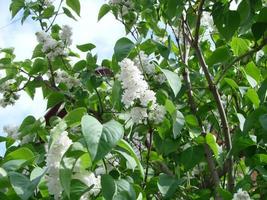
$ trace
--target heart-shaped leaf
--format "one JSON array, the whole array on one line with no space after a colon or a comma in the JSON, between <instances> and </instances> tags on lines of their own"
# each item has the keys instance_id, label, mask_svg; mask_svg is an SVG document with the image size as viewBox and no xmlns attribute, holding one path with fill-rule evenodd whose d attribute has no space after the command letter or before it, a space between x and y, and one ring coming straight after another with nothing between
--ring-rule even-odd
<instances>
[{"instance_id":1,"label":"heart-shaped leaf","mask_svg":"<svg viewBox=\"0 0 267 200\"><path fill-rule=\"evenodd\" d=\"M86 142L87 146L87 148L91 157L93 163L95 163L100 160L116 146L119 140L123 137L124 131L124 130L121 124L113 120L106 123L102 125L98 120L91 116L87 115L85 115L82 119L81 123L82 127L82 132Z\"/></svg>"}]
</instances>

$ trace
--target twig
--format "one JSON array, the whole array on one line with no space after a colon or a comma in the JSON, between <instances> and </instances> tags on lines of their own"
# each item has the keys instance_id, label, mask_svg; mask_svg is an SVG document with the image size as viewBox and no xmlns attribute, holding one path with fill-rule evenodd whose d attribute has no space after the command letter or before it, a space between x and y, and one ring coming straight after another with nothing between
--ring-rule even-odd
<instances>
[{"instance_id":1,"label":"twig","mask_svg":"<svg viewBox=\"0 0 267 200\"><path fill-rule=\"evenodd\" d=\"M145 176L144 181L144 186L146 185L148 176L149 165L150 155L152 147L153 135L153 130L150 126L149 133L149 140L147 145L147 149L146 164Z\"/></svg>"},{"instance_id":2,"label":"twig","mask_svg":"<svg viewBox=\"0 0 267 200\"><path fill-rule=\"evenodd\" d=\"M49 58L47 58L48 62L48 67L51 74L51 79L50 80L53 87L56 87L55 80L54 72L53 71L52 64Z\"/></svg>"},{"instance_id":3,"label":"twig","mask_svg":"<svg viewBox=\"0 0 267 200\"><path fill-rule=\"evenodd\" d=\"M57 10L55 15L51 23L47 29L46 28L45 32L48 32L53 25L59 13L61 6L63 2L63 0L61 0L58 7L58 10Z\"/></svg>"},{"instance_id":4,"label":"twig","mask_svg":"<svg viewBox=\"0 0 267 200\"><path fill-rule=\"evenodd\" d=\"M262 42L259 46L257 46L253 49L237 57L230 63L226 66L225 66L223 71L219 78L216 80L215 84L217 85L222 79L228 70L233 67L235 63L241 60L246 57L251 55L257 52L262 49L266 44L267 46L267 38L264 38Z\"/></svg>"},{"instance_id":5,"label":"twig","mask_svg":"<svg viewBox=\"0 0 267 200\"><path fill-rule=\"evenodd\" d=\"M205 0L201 0L199 4L198 13L196 25L195 31L195 35L194 40L195 44L197 44L199 40L199 34L201 19L203 8Z\"/></svg>"}]
</instances>

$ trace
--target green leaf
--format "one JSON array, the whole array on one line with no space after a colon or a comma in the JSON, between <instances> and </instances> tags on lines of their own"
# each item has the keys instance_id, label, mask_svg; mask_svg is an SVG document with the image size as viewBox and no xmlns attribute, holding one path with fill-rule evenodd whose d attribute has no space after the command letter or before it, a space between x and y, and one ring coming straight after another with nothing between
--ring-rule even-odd
<instances>
[{"instance_id":1,"label":"green leaf","mask_svg":"<svg viewBox=\"0 0 267 200\"><path fill-rule=\"evenodd\" d=\"M267 23L265 22L257 22L253 24L251 28L253 35L254 36L256 40L258 40L263 36L267 29Z\"/></svg>"},{"instance_id":2,"label":"green leaf","mask_svg":"<svg viewBox=\"0 0 267 200\"><path fill-rule=\"evenodd\" d=\"M258 22L265 22L266 24L267 20L267 7L263 7L260 12L257 19Z\"/></svg>"},{"instance_id":3,"label":"green leaf","mask_svg":"<svg viewBox=\"0 0 267 200\"><path fill-rule=\"evenodd\" d=\"M70 190L71 188L70 194L70 198L71 200L80 199L81 196L87 191L88 191L88 186L84 184L84 183L77 179L72 179L71 181L71 185Z\"/></svg>"},{"instance_id":4,"label":"green leaf","mask_svg":"<svg viewBox=\"0 0 267 200\"><path fill-rule=\"evenodd\" d=\"M66 4L74 11L80 16L80 1L78 0L66 0Z\"/></svg>"},{"instance_id":5,"label":"green leaf","mask_svg":"<svg viewBox=\"0 0 267 200\"><path fill-rule=\"evenodd\" d=\"M221 5L222 4L214 4L213 17L214 22L219 32L226 40L230 40L237 30L240 24L240 17L238 12L236 11L229 10Z\"/></svg>"},{"instance_id":6,"label":"green leaf","mask_svg":"<svg viewBox=\"0 0 267 200\"><path fill-rule=\"evenodd\" d=\"M231 54L229 48L225 46L224 46L217 48L207 59L207 64L211 66L215 64L227 62L225 61L228 61L231 56Z\"/></svg>"},{"instance_id":7,"label":"green leaf","mask_svg":"<svg viewBox=\"0 0 267 200\"><path fill-rule=\"evenodd\" d=\"M70 128L75 127L80 125L82 117L87 113L87 109L83 107L79 107L81 108L77 108L69 112L64 118L67 124Z\"/></svg>"},{"instance_id":8,"label":"green leaf","mask_svg":"<svg viewBox=\"0 0 267 200\"><path fill-rule=\"evenodd\" d=\"M252 62L249 62L246 66L245 70L246 74L250 76L258 83L260 82L261 78L261 72L257 66L256 68L256 64L255 66L254 62L250 61Z\"/></svg>"},{"instance_id":9,"label":"green leaf","mask_svg":"<svg viewBox=\"0 0 267 200\"><path fill-rule=\"evenodd\" d=\"M260 123L262 127L266 130L267 130L267 114L263 114L265 115L261 115L259 118Z\"/></svg>"},{"instance_id":10,"label":"green leaf","mask_svg":"<svg viewBox=\"0 0 267 200\"><path fill-rule=\"evenodd\" d=\"M173 92L175 97L176 97L181 88L181 80L179 76L175 73L169 70L165 69L161 69L161 70L164 74L167 79L168 82Z\"/></svg>"},{"instance_id":11,"label":"green leaf","mask_svg":"<svg viewBox=\"0 0 267 200\"><path fill-rule=\"evenodd\" d=\"M52 107L61 102L64 100L64 94L55 92L51 93L48 97L47 105L47 109Z\"/></svg>"},{"instance_id":12,"label":"green leaf","mask_svg":"<svg viewBox=\"0 0 267 200\"><path fill-rule=\"evenodd\" d=\"M116 200L136 200L136 195L135 191L133 187L129 182L124 179L120 179L115 181L117 188L117 192L115 194L113 199Z\"/></svg>"},{"instance_id":13,"label":"green leaf","mask_svg":"<svg viewBox=\"0 0 267 200\"><path fill-rule=\"evenodd\" d=\"M164 174L160 174L159 177L159 179L157 183L159 190L165 199L172 199L173 196L178 188L178 186L184 182L183 180L180 180L172 176Z\"/></svg>"},{"instance_id":14,"label":"green leaf","mask_svg":"<svg viewBox=\"0 0 267 200\"><path fill-rule=\"evenodd\" d=\"M25 0L12 0L11 4L10 5L10 10L12 14L12 18L14 18L17 13L25 6Z\"/></svg>"},{"instance_id":15,"label":"green leaf","mask_svg":"<svg viewBox=\"0 0 267 200\"><path fill-rule=\"evenodd\" d=\"M198 121L195 115L193 115L189 114L191 115L186 115L185 118L186 123L191 126L197 127L199 125L198 122Z\"/></svg>"},{"instance_id":16,"label":"green leaf","mask_svg":"<svg viewBox=\"0 0 267 200\"><path fill-rule=\"evenodd\" d=\"M54 8L54 6L50 6L45 9L44 10L42 14L42 18L47 19L48 19L54 15L55 6Z\"/></svg>"},{"instance_id":17,"label":"green leaf","mask_svg":"<svg viewBox=\"0 0 267 200\"><path fill-rule=\"evenodd\" d=\"M248 147L255 145L255 144L252 140L251 138L241 135L240 137L240 135L236 135L234 139L233 140L233 146L232 150L234 155L238 155L239 152L247 148Z\"/></svg>"},{"instance_id":18,"label":"green leaf","mask_svg":"<svg viewBox=\"0 0 267 200\"><path fill-rule=\"evenodd\" d=\"M266 97L267 85L267 77L261 84L261 85L258 91L258 95L260 99L261 102L264 102Z\"/></svg>"},{"instance_id":19,"label":"green leaf","mask_svg":"<svg viewBox=\"0 0 267 200\"><path fill-rule=\"evenodd\" d=\"M132 185L127 181L123 179L116 180L114 179L109 175L106 174L101 176L101 183L102 191L103 195L106 200L136 200L136 196L135 191Z\"/></svg>"},{"instance_id":20,"label":"green leaf","mask_svg":"<svg viewBox=\"0 0 267 200\"><path fill-rule=\"evenodd\" d=\"M167 111L168 112L170 112L168 113L172 115L176 112L176 108L174 104L171 100L167 99L166 99L165 103L165 107Z\"/></svg>"},{"instance_id":21,"label":"green leaf","mask_svg":"<svg viewBox=\"0 0 267 200\"><path fill-rule=\"evenodd\" d=\"M206 140L206 142L212 150L215 156L217 157L218 155L218 146L216 142L216 139L214 135L210 133L208 133L205 138Z\"/></svg>"},{"instance_id":22,"label":"green leaf","mask_svg":"<svg viewBox=\"0 0 267 200\"><path fill-rule=\"evenodd\" d=\"M179 111L178 110L174 113L173 113L172 117L173 121L173 136L175 140L181 133L181 131L184 126L184 122L185 122L183 114Z\"/></svg>"},{"instance_id":23,"label":"green leaf","mask_svg":"<svg viewBox=\"0 0 267 200\"><path fill-rule=\"evenodd\" d=\"M224 81L234 89L238 89L239 87L237 83L232 79L228 78L224 78Z\"/></svg>"},{"instance_id":24,"label":"green leaf","mask_svg":"<svg viewBox=\"0 0 267 200\"><path fill-rule=\"evenodd\" d=\"M123 137L124 131L124 130L121 124L115 121L110 121L102 125L98 120L91 116L87 115L85 115L82 119L81 126L82 124L82 132L86 142L88 151L89 151L91 158L94 163L102 159L110 150L116 146L119 140Z\"/></svg>"},{"instance_id":25,"label":"green leaf","mask_svg":"<svg viewBox=\"0 0 267 200\"><path fill-rule=\"evenodd\" d=\"M44 59L38 58L34 61L32 68L30 72L31 75L37 74L39 72L45 71L47 68L47 63Z\"/></svg>"},{"instance_id":26,"label":"green leaf","mask_svg":"<svg viewBox=\"0 0 267 200\"><path fill-rule=\"evenodd\" d=\"M179 1L167 0L166 3L167 3L166 14L171 21L173 19L171 18L178 17L179 19L180 14L181 16L183 5L183 1Z\"/></svg>"},{"instance_id":27,"label":"green leaf","mask_svg":"<svg viewBox=\"0 0 267 200\"><path fill-rule=\"evenodd\" d=\"M107 4L103 4L100 9L99 12L98 17L98 21L104 17L111 9L109 5Z\"/></svg>"},{"instance_id":28,"label":"green leaf","mask_svg":"<svg viewBox=\"0 0 267 200\"><path fill-rule=\"evenodd\" d=\"M45 173L31 181L25 176L19 173L15 172L9 172L9 176L10 182L17 195L23 200L26 200L30 198L33 194L42 177Z\"/></svg>"},{"instance_id":29,"label":"green leaf","mask_svg":"<svg viewBox=\"0 0 267 200\"><path fill-rule=\"evenodd\" d=\"M60 180L62 187L64 190L64 191L67 195L70 200L71 184L72 170L68 168L64 167L65 168L62 168L59 170L60 174Z\"/></svg>"},{"instance_id":30,"label":"green leaf","mask_svg":"<svg viewBox=\"0 0 267 200\"><path fill-rule=\"evenodd\" d=\"M142 178L144 179L144 171L143 167L140 162L136 154L135 153L135 152L131 146L128 142L122 139L118 142L118 144L117 145L127 151L134 159L140 172Z\"/></svg>"},{"instance_id":31,"label":"green leaf","mask_svg":"<svg viewBox=\"0 0 267 200\"><path fill-rule=\"evenodd\" d=\"M87 62L85 60L81 60L76 63L75 64L73 67L73 70L77 72L81 71L83 69L87 66Z\"/></svg>"},{"instance_id":32,"label":"green leaf","mask_svg":"<svg viewBox=\"0 0 267 200\"><path fill-rule=\"evenodd\" d=\"M85 52L90 51L96 47L95 45L91 43L86 43L88 44L77 45L76 47L83 52Z\"/></svg>"},{"instance_id":33,"label":"green leaf","mask_svg":"<svg viewBox=\"0 0 267 200\"><path fill-rule=\"evenodd\" d=\"M193 168L196 165L205 159L204 154L204 149L202 145L197 145L199 146L192 146L188 148L178 155L177 154L178 162L180 162L184 165L185 169L185 170L189 170Z\"/></svg>"},{"instance_id":34,"label":"green leaf","mask_svg":"<svg viewBox=\"0 0 267 200\"><path fill-rule=\"evenodd\" d=\"M83 136L84 136L87 146L89 152L92 160L94 160L96 156L99 144L100 139L102 134L103 128L102 124L96 119L94 117L87 115L85 115L82 119L81 123Z\"/></svg>"},{"instance_id":35,"label":"green leaf","mask_svg":"<svg viewBox=\"0 0 267 200\"><path fill-rule=\"evenodd\" d=\"M38 57L44 57L45 55L42 51L42 45L40 44L38 44L35 48L33 52L32 59Z\"/></svg>"},{"instance_id":36,"label":"green leaf","mask_svg":"<svg viewBox=\"0 0 267 200\"><path fill-rule=\"evenodd\" d=\"M230 44L235 56L237 56L241 55L245 53L249 50L249 41L241 38L234 37L231 42Z\"/></svg>"},{"instance_id":37,"label":"green leaf","mask_svg":"<svg viewBox=\"0 0 267 200\"><path fill-rule=\"evenodd\" d=\"M240 24L245 26L248 23L252 16L252 6L250 2L250 0L245 0L241 1L241 2L238 7L238 10L237 10L240 16L241 23Z\"/></svg>"},{"instance_id":38,"label":"green leaf","mask_svg":"<svg viewBox=\"0 0 267 200\"><path fill-rule=\"evenodd\" d=\"M232 200L233 199L233 195L228 191L224 189L220 188L217 189L219 194L220 194L223 199L224 200Z\"/></svg>"},{"instance_id":39,"label":"green leaf","mask_svg":"<svg viewBox=\"0 0 267 200\"><path fill-rule=\"evenodd\" d=\"M63 7L63 11L65 15L75 20L76 20L76 19L69 9L65 7Z\"/></svg>"},{"instance_id":40,"label":"green leaf","mask_svg":"<svg viewBox=\"0 0 267 200\"><path fill-rule=\"evenodd\" d=\"M246 94L246 95L248 98L253 104L256 108L258 108L260 103L260 101L258 95L254 89L250 88L249 88Z\"/></svg>"},{"instance_id":41,"label":"green leaf","mask_svg":"<svg viewBox=\"0 0 267 200\"><path fill-rule=\"evenodd\" d=\"M169 48L165 46L160 43L156 42L156 45L159 51L160 55L166 59L168 59L170 52Z\"/></svg>"},{"instance_id":42,"label":"green leaf","mask_svg":"<svg viewBox=\"0 0 267 200\"><path fill-rule=\"evenodd\" d=\"M7 154L5 158L5 161L14 160L22 160L31 161L35 156L33 152L28 148L24 147L20 147L22 148L19 148Z\"/></svg>"},{"instance_id":43,"label":"green leaf","mask_svg":"<svg viewBox=\"0 0 267 200\"><path fill-rule=\"evenodd\" d=\"M119 39L116 43L114 49L114 53L117 60L117 61L121 61L128 56L131 51L135 46L133 42L127 38L124 37L124 38Z\"/></svg>"},{"instance_id":44,"label":"green leaf","mask_svg":"<svg viewBox=\"0 0 267 200\"><path fill-rule=\"evenodd\" d=\"M115 181L110 175L106 174L105 174L101 176L101 184L103 197L107 200L113 200L113 197L117 190L117 185L116 187Z\"/></svg>"},{"instance_id":45,"label":"green leaf","mask_svg":"<svg viewBox=\"0 0 267 200\"><path fill-rule=\"evenodd\" d=\"M134 158L130 155L124 151L120 150L115 150L115 152L116 152L125 158L127 162L126 164L127 168L133 170L134 172L135 167L136 169L137 164Z\"/></svg>"},{"instance_id":46,"label":"green leaf","mask_svg":"<svg viewBox=\"0 0 267 200\"><path fill-rule=\"evenodd\" d=\"M118 81L116 80L113 85L112 90L112 92L111 99L113 107L117 110L121 110L122 106L121 98L122 94L122 89L120 81Z\"/></svg>"}]
</instances>

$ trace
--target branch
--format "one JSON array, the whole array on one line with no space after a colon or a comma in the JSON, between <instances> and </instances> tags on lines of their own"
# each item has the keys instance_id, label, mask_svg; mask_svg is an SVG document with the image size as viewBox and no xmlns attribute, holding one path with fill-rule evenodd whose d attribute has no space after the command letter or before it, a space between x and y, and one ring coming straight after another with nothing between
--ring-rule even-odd
<instances>
[{"instance_id":1,"label":"branch","mask_svg":"<svg viewBox=\"0 0 267 200\"><path fill-rule=\"evenodd\" d=\"M188 68L188 56L190 51L190 47L188 47L186 40L184 21L182 21L182 25L183 41L184 49L183 56L181 52L180 53L181 59L185 66L183 74L183 78L186 84L187 90L189 92L187 92L190 109L192 113L196 114L197 119L202 131L202 135L205 136L206 134L205 128L200 117L195 113L197 113L197 109L195 101L193 96L193 92ZM215 188L219 186L220 182L220 181L213 157L212 151L211 150L207 144L204 144L205 156L211 173L212 181L215 187ZM174 34L178 46L180 46L179 39L176 34ZM216 191L216 199L219 200L220 198L218 193ZM180 51L182 50L179 47ZM173 28L172 29L174 32Z\"/></svg>"},{"instance_id":2,"label":"branch","mask_svg":"<svg viewBox=\"0 0 267 200\"><path fill-rule=\"evenodd\" d=\"M232 145L230 131L226 114L218 89L214 83L213 78L209 71L202 52L199 46L198 37L199 39L199 30L200 22L202 11L202 7L204 3L204 0L201 0L199 8L198 17L198 22L196 28L196 32L195 39L194 41L190 40L189 41L189 42L194 49L200 65L203 71L209 86L209 88L211 92L216 103L219 114L221 121L222 127L222 131L224 135L226 146L226 148L229 153L232 148ZM234 186L233 167L233 157L229 156L226 161L228 166L228 187L229 191L233 191ZM188 29L189 33L190 35L190 29L189 31ZM189 38L188 35L187 38Z\"/></svg>"},{"instance_id":3,"label":"branch","mask_svg":"<svg viewBox=\"0 0 267 200\"><path fill-rule=\"evenodd\" d=\"M208 67L198 44L193 46L194 48L200 64L204 72L206 78L208 82L209 88L214 98L217 105L217 106L221 120L222 127L222 131L224 135L226 146L228 153L232 148L232 144L231 140L230 131L226 114L218 89L215 84L214 85L213 79L208 69ZM228 176L228 188L231 192L233 189L234 183L233 174L232 176L233 164L233 160L231 156L227 159L228 167L229 165Z\"/></svg>"},{"instance_id":4,"label":"branch","mask_svg":"<svg viewBox=\"0 0 267 200\"><path fill-rule=\"evenodd\" d=\"M216 84L217 85L222 79L228 70L233 67L235 63L239 61L248 56L250 56L255 53L262 49L266 44L267 46L267 38L264 38L260 45L255 47L255 48L237 57L230 63L226 66L225 66L223 71L219 78L217 79Z\"/></svg>"},{"instance_id":5,"label":"branch","mask_svg":"<svg viewBox=\"0 0 267 200\"><path fill-rule=\"evenodd\" d=\"M48 32L53 25L59 13L61 6L63 2L63 0L61 0L59 4L58 8L54 17L51 23L47 29L46 28L45 32Z\"/></svg>"},{"instance_id":6,"label":"branch","mask_svg":"<svg viewBox=\"0 0 267 200\"><path fill-rule=\"evenodd\" d=\"M53 71L52 64L49 58L47 58L48 62L48 67L51 74L51 79L50 80L53 87L56 87L55 80L54 72Z\"/></svg>"},{"instance_id":7,"label":"branch","mask_svg":"<svg viewBox=\"0 0 267 200\"><path fill-rule=\"evenodd\" d=\"M150 155L152 147L153 135L153 130L150 126L149 130L149 134L148 132L149 136L149 141L147 141L147 149L146 164L145 176L144 181L144 186L146 185L148 176L149 165Z\"/></svg>"},{"instance_id":8,"label":"branch","mask_svg":"<svg viewBox=\"0 0 267 200\"><path fill-rule=\"evenodd\" d=\"M198 12L197 20L195 30L195 36L194 40L195 44L197 44L199 39L199 31L201 22L201 18L203 9L203 7L205 0L201 0L199 5Z\"/></svg>"}]
</instances>

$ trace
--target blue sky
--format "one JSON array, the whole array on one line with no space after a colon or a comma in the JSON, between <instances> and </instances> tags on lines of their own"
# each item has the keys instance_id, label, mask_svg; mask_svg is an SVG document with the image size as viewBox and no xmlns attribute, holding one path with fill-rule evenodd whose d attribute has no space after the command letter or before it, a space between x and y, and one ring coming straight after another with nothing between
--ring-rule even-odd
<instances>
[{"instance_id":1,"label":"blue sky","mask_svg":"<svg viewBox=\"0 0 267 200\"><path fill-rule=\"evenodd\" d=\"M114 18L110 13L99 22L97 22L97 16L101 5L107 1L102 0L81 0L81 18L76 22L62 15L57 18L57 22L60 24L69 24L73 29L73 48L75 49L75 44L81 44L90 42L95 44L97 47L95 51L98 55L100 63L102 58L111 58L113 52L113 48L117 40L126 34L122 25L114 19ZM34 33L40 30L38 24L28 19L22 27L19 20L12 23L9 8L10 0L0 0L0 48L11 47L15 47L16 60L23 60L31 57L33 49L37 43ZM19 125L26 116L32 115L38 118L44 115L46 106L46 101L42 98L41 91L37 91L37 94L34 100L31 100L26 94L22 93L20 98L14 106L9 106L4 109L0 107L0 136L4 134L2 130L3 126L7 124L15 125ZM0 155L3 155L4 151L4 144L0 142ZM15 19L19 19L19 15Z\"/></svg>"}]
</instances>

